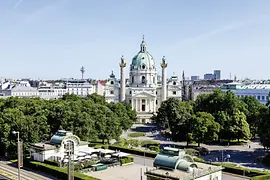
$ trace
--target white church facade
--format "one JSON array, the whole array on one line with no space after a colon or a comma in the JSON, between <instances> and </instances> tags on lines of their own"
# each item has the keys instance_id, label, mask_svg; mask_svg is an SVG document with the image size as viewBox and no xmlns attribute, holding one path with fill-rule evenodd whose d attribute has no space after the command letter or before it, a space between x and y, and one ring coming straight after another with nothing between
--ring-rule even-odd
<instances>
[{"instance_id":1,"label":"white church facade","mask_svg":"<svg viewBox=\"0 0 270 180\"><path fill-rule=\"evenodd\" d=\"M118 81L113 72L110 77L107 81L106 86L104 93L105 99L109 102L126 102L131 104L132 108L136 110L137 114L138 123L144 123L151 122L151 117L156 113L162 102L171 97L173 97L181 99L181 85L178 77L173 75L171 78L167 79L166 70L168 65L165 57L162 58L161 63L162 72L161 79L158 75L154 58L147 50L146 45L144 38L143 39L140 46L140 50L132 59L129 70L129 77L126 77L126 68L127 64L123 55L121 58L120 65L120 81Z\"/></svg>"}]
</instances>

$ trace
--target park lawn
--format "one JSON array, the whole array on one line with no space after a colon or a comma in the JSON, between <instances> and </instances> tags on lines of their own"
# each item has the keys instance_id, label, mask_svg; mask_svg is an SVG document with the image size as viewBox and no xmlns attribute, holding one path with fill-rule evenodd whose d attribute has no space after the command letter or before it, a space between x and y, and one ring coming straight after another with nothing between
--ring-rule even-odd
<instances>
[{"instance_id":1,"label":"park lawn","mask_svg":"<svg viewBox=\"0 0 270 180\"><path fill-rule=\"evenodd\" d=\"M130 133L128 136L133 138L138 137L146 136L145 135L145 133L141 132L132 132L134 133Z\"/></svg>"}]
</instances>

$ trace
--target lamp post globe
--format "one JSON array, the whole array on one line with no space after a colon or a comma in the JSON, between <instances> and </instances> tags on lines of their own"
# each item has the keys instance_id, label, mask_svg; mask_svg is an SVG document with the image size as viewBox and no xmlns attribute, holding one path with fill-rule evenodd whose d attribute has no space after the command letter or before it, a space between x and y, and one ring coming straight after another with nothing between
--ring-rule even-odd
<instances>
[{"instance_id":1,"label":"lamp post globe","mask_svg":"<svg viewBox=\"0 0 270 180\"><path fill-rule=\"evenodd\" d=\"M12 133L13 134L15 135L17 132L13 130Z\"/></svg>"}]
</instances>

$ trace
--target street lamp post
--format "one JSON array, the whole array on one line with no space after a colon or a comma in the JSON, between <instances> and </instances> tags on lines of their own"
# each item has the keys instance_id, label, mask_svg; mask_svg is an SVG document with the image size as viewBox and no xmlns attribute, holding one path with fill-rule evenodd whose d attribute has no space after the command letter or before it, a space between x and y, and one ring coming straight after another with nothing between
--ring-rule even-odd
<instances>
[{"instance_id":1,"label":"street lamp post","mask_svg":"<svg viewBox=\"0 0 270 180\"><path fill-rule=\"evenodd\" d=\"M12 134L16 135L17 133L17 144L18 148L17 146L18 161L18 180L20 180L20 164L21 166L20 159L20 140L19 131L12 131Z\"/></svg>"}]
</instances>

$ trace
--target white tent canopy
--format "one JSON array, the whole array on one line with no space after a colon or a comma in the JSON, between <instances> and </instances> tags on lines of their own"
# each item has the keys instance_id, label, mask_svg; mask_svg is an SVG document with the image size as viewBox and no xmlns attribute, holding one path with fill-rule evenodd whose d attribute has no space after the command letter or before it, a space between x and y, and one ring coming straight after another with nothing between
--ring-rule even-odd
<instances>
[{"instance_id":1,"label":"white tent canopy","mask_svg":"<svg viewBox=\"0 0 270 180\"><path fill-rule=\"evenodd\" d=\"M100 152L104 154L111 154L116 152L113 150L105 149L101 149L101 151Z\"/></svg>"},{"instance_id":2,"label":"white tent canopy","mask_svg":"<svg viewBox=\"0 0 270 180\"><path fill-rule=\"evenodd\" d=\"M119 153L112 154L112 156L123 157L131 156L130 155L130 154L122 152L117 152Z\"/></svg>"},{"instance_id":3,"label":"white tent canopy","mask_svg":"<svg viewBox=\"0 0 270 180\"><path fill-rule=\"evenodd\" d=\"M91 153L99 152L99 149L96 149L88 147L89 148L85 148L80 151L80 152L88 154L93 154Z\"/></svg>"}]
</instances>

